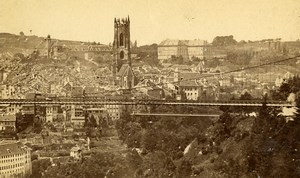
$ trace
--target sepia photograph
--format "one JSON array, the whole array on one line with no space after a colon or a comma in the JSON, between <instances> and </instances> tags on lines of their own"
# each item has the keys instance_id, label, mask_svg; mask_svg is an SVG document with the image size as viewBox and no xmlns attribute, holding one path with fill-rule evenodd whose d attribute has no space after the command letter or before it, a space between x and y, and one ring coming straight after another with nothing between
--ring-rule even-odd
<instances>
[{"instance_id":1,"label":"sepia photograph","mask_svg":"<svg viewBox=\"0 0 300 178\"><path fill-rule=\"evenodd\" d=\"M0 0L0 178L300 178L300 0Z\"/></svg>"}]
</instances>

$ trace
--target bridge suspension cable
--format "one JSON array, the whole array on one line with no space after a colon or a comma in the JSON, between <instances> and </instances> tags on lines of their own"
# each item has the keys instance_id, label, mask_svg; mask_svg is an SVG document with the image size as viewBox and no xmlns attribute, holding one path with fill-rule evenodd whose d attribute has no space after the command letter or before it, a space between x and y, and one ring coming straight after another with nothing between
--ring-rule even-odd
<instances>
[{"instance_id":1,"label":"bridge suspension cable","mask_svg":"<svg viewBox=\"0 0 300 178\"><path fill-rule=\"evenodd\" d=\"M296 59L300 57L300 55L292 57L291 57L275 61L271 62L263 63L264 64L255 65L247 67L241 67L243 68L228 71L219 73L216 74L216 73L208 75L203 75L199 77L190 78L188 79L184 79L179 81L169 82L169 83L174 84L180 83L180 82L184 81L188 81L195 80L199 79L212 77L225 75L237 72L239 72L252 69L259 68L266 66L272 66L274 64L280 63ZM155 85L157 86L167 84L169 84L165 82L166 83L161 83ZM147 86L138 86L133 88L143 88Z\"/></svg>"}]
</instances>

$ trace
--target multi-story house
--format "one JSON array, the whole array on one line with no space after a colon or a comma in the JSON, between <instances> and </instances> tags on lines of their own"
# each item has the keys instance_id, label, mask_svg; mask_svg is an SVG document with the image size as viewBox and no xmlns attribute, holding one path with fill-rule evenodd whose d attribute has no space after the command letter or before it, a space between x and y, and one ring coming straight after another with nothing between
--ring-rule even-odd
<instances>
[{"instance_id":1,"label":"multi-story house","mask_svg":"<svg viewBox=\"0 0 300 178\"><path fill-rule=\"evenodd\" d=\"M10 85L0 85L0 90L1 98L3 99L7 99L12 98L15 94L15 87Z\"/></svg>"},{"instance_id":2,"label":"multi-story house","mask_svg":"<svg viewBox=\"0 0 300 178\"><path fill-rule=\"evenodd\" d=\"M164 60L169 59L173 56L178 57L182 56L184 60L188 58L188 53L187 46L185 42L180 40L172 40L168 39L163 41L158 45L158 59L160 60Z\"/></svg>"},{"instance_id":3,"label":"multi-story house","mask_svg":"<svg viewBox=\"0 0 300 178\"><path fill-rule=\"evenodd\" d=\"M168 39L163 41L158 45L158 59L161 60L165 60L169 59L173 57L180 57L180 56L184 59L190 59L194 58L203 59L208 58L210 52L208 43L204 40L194 39L196 40L172 40Z\"/></svg>"},{"instance_id":4,"label":"multi-story house","mask_svg":"<svg viewBox=\"0 0 300 178\"><path fill-rule=\"evenodd\" d=\"M219 85L217 79L212 77L208 78L204 77L207 76L212 75L208 73L207 74L195 72L176 72L175 70L174 75L174 80L175 84L179 87L178 92L181 93L183 92L185 95L187 100L196 100L201 99L205 100L210 99L218 99L219 89L218 85Z\"/></svg>"},{"instance_id":5,"label":"multi-story house","mask_svg":"<svg viewBox=\"0 0 300 178\"><path fill-rule=\"evenodd\" d=\"M6 115L14 115L20 111L22 107L22 105L20 104L11 104L7 106L6 109Z\"/></svg>"},{"instance_id":6,"label":"multi-story house","mask_svg":"<svg viewBox=\"0 0 300 178\"><path fill-rule=\"evenodd\" d=\"M180 82L179 87L181 89L179 90L184 92L187 100L198 100L203 90L203 88L197 80L189 80L187 81Z\"/></svg>"},{"instance_id":7,"label":"multi-story house","mask_svg":"<svg viewBox=\"0 0 300 178\"><path fill-rule=\"evenodd\" d=\"M60 106L61 105L49 105L45 106L46 108L46 122L53 122L53 120L57 119L58 115L58 110Z\"/></svg>"},{"instance_id":8,"label":"multi-story house","mask_svg":"<svg viewBox=\"0 0 300 178\"><path fill-rule=\"evenodd\" d=\"M22 105L22 110L21 108L22 115L34 115L35 113L35 109L36 109L34 105L35 104L25 104L27 105Z\"/></svg>"},{"instance_id":9,"label":"multi-story house","mask_svg":"<svg viewBox=\"0 0 300 178\"><path fill-rule=\"evenodd\" d=\"M82 97L84 93L83 87L79 86L73 86L71 90L71 97Z\"/></svg>"},{"instance_id":10,"label":"multi-story house","mask_svg":"<svg viewBox=\"0 0 300 178\"><path fill-rule=\"evenodd\" d=\"M30 176L32 172L31 155L31 149L21 143L9 142L1 143L0 141L0 178L4 178L17 177L24 178Z\"/></svg>"},{"instance_id":11,"label":"multi-story house","mask_svg":"<svg viewBox=\"0 0 300 178\"><path fill-rule=\"evenodd\" d=\"M207 41L203 40L196 39L194 40L190 40L186 41L188 53L188 56L190 60L193 58L204 59L208 57L208 51L209 49Z\"/></svg>"},{"instance_id":12,"label":"multi-story house","mask_svg":"<svg viewBox=\"0 0 300 178\"><path fill-rule=\"evenodd\" d=\"M84 125L85 119L85 115L84 108L81 106L75 105L71 105L70 112L70 117L71 123L72 123L76 126L80 127Z\"/></svg>"},{"instance_id":13,"label":"multi-story house","mask_svg":"<svg viewBox=\"0 0 300 178\"><path fill-rule=\"evenodd\" d=\"M0 115L0 130L6 130L15 131L16 129L16 116L14 115Z\"/></svg>"},{"instance_id":14,"label":"multi-story house","mask_svg":"<svg viewBox=\"0 0 300 178\"><path fill-rule=\"evenodd\" d=\"M121 105L106 105L104 106L107 111L109 116L112 120L116 120L120 118L121 112L122 110Z\"/></svg>"}]
</instances>

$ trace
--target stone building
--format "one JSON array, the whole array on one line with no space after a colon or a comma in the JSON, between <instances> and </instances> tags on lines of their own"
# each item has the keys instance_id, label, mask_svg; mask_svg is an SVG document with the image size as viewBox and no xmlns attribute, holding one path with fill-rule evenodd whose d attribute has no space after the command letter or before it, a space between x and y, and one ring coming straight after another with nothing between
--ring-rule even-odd
<instances>
[{"instance_id":1,"label":"stone building","mask_svg":"<svg viewBox=\"0 0 300 178\"><path fill-rule=\"evenodd\" d=\"M203 40L196 39L194 40L173 40L167 39L163 41L158 45L158 59L161 60L165 60L169 59L173 57L180 57L180 56L185 60L189 59L190 61L193 57L196 58L203 59L208 58L209 52L209 47L207 41Z\"/></svg>"},{"instance_id":2,"label":"stone building","mask_svg":"<svg viewBox=\"0 0 300 178\"><path fill-rule=\"evenodd\" d=\"M159 60L163 60L170 59L172 56L177 57L182 56L184 60L188 58L188 51L187 46L185 41L177 40L172 40L168 39L163 41L158 45L158 58Z\"/></svg>"},{"instance_id":3,"label":"stone building","mask_svg":"<svg viewBox=\"0 0 300 178\"><path fill-rule=\"evenodd\" d=\"M3 130L8 130L15 131L16 129L16 116L14 115L0 115L0 128L1 132Z\"/></svg>"},{"instance_id":4,"label":"stone building","mask_svg":"<svg viewBox=\"0 0 300 178\"><path fill-rule=\"evenodd\" d=\"M78 146L77 145L71 149L70 152L70 157L71 157L76 161L80 161L82 158L82 149Z\"/></svg>"},{"instance_id":5,"label":"stone building","mask_svg":"<svg viewBox=\"0 0 300 178\"><path fill-rule=\"evenodd\" d=\"M114 37L113 48L114 60L112 66L112 71L114 83L114 85L116 85L123 89L131 89L136 83L136 78L133 73L131 67L131 61L130 40L130 21L129 16L128 18L122 19L116 19L115 17L114 24Z\"/></svg>"},{"instance_id":6,"label":"stone building","mask_svg":"<svg viewBox=\"0 0 300 178\"><path fill-rule=\"evenodd\" d=\"M188 51L188 55L189 59L192 59L193 57L201 59L204 59L208 57L208 53L209 49L207 41L203 40L200 40L197 39L193 40L189 40L186 42Z\"/></svg>"},{"instance_id":7,"label":"stone building","mask_svg":"<svg viewBox=\"0 0 300 178\"><path fill-rule=\"evenodd\" d=\"M55 104L53 105L47 105L45 106L46 110L46 122L53 122L54 119L55 121L58 117L58 112L60 105Z\"/></svg>"},{"instance_id":8,"label":"stone building","mask_svg":"<svg viewBox=\"0 0 300 178\"><path fill-rule=\"evenodd\" d=\"M120 87L123 89L128 89L132 88L135 84L136 81L135 76L132 70L132 69L129 64L123 64L121 68L118 73L117 72L116 78L118 82Z\"/></svg>"},{"instance_id":9,"label":"stone building","mask_svg":"<svg viewBox=\"0 0 300 178\"><path fill-rule=\"evenodd\" d=\"M184 94L186 99L189 100L214 100L219 98L219 88L218 90L219 80L216 78L209 78L208 80L206 76L212 75L209 73L189 72L181 72L175 71L174 74L174 81L176 84L178 88L178 93Z\"/></svg>"},{"instance_id":10,"label":"stone building","mask_svg":"<svg viewBox=\"0 0 300 178\"><path fill-rule=\"evenodd\" d=\"M21 143L11 142L0 142L0 178L4 178L15 177L22 178L27 177L32 174L31 153L31 149Z\"/></svg>"},{"instance_id":11,"label":"stone building","mask_svg":"<svg viewBox=\"0 0 300 178\"><path fill-rule=\"evenodd\" d=\"M73 122L74 126L78 127L82 127L83 126L85 122L84 109L82 106L76 105L71 105L70 111L69 115L70 113L70 119L72 124Z\"/></svg>"}]
</instances>

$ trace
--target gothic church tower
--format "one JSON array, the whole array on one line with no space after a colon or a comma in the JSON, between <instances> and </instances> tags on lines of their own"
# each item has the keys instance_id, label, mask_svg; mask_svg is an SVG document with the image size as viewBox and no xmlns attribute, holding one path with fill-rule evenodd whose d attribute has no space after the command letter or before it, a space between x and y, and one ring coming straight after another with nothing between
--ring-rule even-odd
<instances>
[{"instance_id":1,"label":"gothic church tower","mask_svg":"<svg viewBox=\"0 0 300 178\"><path fill-rule=\"evenodd\" d=\"M131 60L130 43L131 45L130 36L130 20L128 15L128 18L122 19L114 19L114 34L113 51L114 59L112 67L113 79L114 77L114 83L119 85L121 88L128 89L132 87L136 81L135 82L135 77L132 71L131 66Z\"/></svg>"},{"instance_id":2,"label":"gothic church tower","mask_svg":"<svg viewBox=\"0 0 300 178\"><path fill-rule=\"evenodd\" d=\"M114 68L117 70L114 72L118 72L123 64L129 64L131 67L131 63L130 44L130 21L129 16L128 18L122 19L114 19L114 40L113 45L114 63Z\"/></svg>"}]
</instances>

